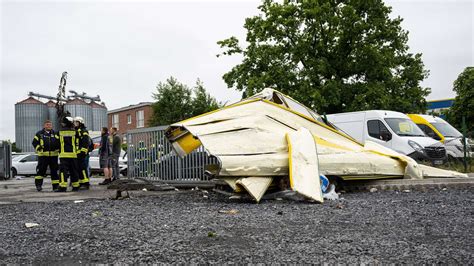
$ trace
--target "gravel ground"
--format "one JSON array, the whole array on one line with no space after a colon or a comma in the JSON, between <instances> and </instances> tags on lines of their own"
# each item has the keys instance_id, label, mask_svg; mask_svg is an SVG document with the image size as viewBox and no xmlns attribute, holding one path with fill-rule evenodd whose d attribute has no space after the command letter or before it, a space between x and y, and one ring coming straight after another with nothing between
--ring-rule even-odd
<instances>
[{"instance_id":1,"label":"gravel ground","mask_svg":"<svg viewBox=\"0 0 474 266\"><path fill-rule=\"evenodd\" d=\"M353 263L474 264L473 204L474 198L473 190L435 190L426 192L395 192L355 193L343 194L341 200L319 204L285 201L264 201L259 204L230 200L218 194L211 193L204 199L202 191L118 200L89 200L83 203L64 202L44 203L25 203L0 206L0 264L11 263L26 263L56 265L87 263L234 263ZM24 222L40 223L38 227L26 228ZM236 214L220 213L231 209L239 210Z\"/></svg>"}]
</instances>

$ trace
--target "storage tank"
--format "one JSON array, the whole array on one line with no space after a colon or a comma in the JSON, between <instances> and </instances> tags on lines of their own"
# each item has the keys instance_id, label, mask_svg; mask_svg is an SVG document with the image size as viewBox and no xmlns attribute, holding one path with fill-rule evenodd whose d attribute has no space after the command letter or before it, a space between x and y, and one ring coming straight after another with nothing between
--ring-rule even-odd
<instances>
[{"instance_id":1,"label":"storage tank","mask_svg":"<svg viewBox=\"0 0 474 266\"><path fill-rule=\"evenodd\" d=\"M64 106L65 110L70 112L72 117L80 116L80 117L84 118L85 124L88 128L92 122L92 110L91 106L84 101L78 98L74 98L76 99L69 100Z\"/></svg>"},{"instance_id":2,"label":"storage tank","mask_svg":"<svg viewBox=\"0 0 474 266\"><path fill-rule=\"evenodd\" d=\"M32 97L26 99L15 104L15 137L16 145L24 152L34 152L34 149L31 143L34 137L35 133L43 128L44 121L48 119L48 110L46 105L42 102Z\"/></svg>"},{"instance_id":3,"label":"storage tank","mask_svg":"<svg viewBox=\"0 0 474 266\"><path fill-rule=\"evenodd\" d=\"M92 101L89 105L91 106L92 110L92 125L88 125L89 130L96 131L101 131L102 127L106 127L108 126L107 113L107 108L103 105Z\"/></svg>"},{"instance_id":4,"label":"storage tank","mask_svg":"<svg viewBox=\"0 0 474 266\"><path fill-rule=\"evenodd\" d=\"M51 120L53 127L53 128L55 131L59 131L60 130L59 125L60 127L57 115L56 103L51 100L46 103L46 104L48 112L48 119Z\"/></svg>"}]
</instances>

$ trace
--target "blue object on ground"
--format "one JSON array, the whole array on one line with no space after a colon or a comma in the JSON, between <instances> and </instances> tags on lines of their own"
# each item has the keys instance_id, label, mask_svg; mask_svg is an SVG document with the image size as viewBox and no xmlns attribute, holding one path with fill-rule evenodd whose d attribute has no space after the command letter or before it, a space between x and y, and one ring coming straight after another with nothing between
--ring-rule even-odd
<instances>
[{"instance_id":1,"label":"blue object on ground","mask_svg":"<svg viewBox=\"0 0 474 266\"><path fill-rule=\"evenodd\" d=\"M320 175L321 187L322 193L326 193L328 188L330 184L328 178L326 176L322 175Z\"/></svg>"}]
</instances>

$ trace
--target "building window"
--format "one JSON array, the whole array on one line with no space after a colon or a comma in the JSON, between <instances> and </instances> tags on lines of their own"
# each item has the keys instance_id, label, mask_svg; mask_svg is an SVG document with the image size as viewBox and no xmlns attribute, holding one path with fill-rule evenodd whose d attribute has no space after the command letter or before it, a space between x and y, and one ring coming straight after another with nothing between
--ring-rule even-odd
<instances>
[{"instance_id":1,"label":"building window","mask_svg":"<svg viewBox=\"0 0 474 266\"><path fill-rule=\"evenodd\" d=\"M119 129L119 114L113 114L112 117L112 127L117 127L115 128Z\"/></svg>"},{"instance_id":2,"label":"building window","mask_svg":"<svg viewBox=\"0 0 474 266\"><path fill-rule=\"evenodd\" d=\"M131 114L127 114L127 124L131 124L132 123L132 119Z\"/></svg>"},{"instance_id":3,"label":"building window","mask_svg":"<svg viewBox=\"0 0 474 266\"><path fill-rule=\"evenodd\" d=\"M145 127L144 126L144 110L139 110L141 111L137 111L136 114L137 123L136 127L139 128Z\"/></svg>"}]
</instances>

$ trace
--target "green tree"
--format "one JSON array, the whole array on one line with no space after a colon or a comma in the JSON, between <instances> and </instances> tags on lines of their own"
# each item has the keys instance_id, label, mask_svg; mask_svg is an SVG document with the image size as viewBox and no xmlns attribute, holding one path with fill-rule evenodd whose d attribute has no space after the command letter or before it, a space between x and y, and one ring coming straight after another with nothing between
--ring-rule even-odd
<instances>
[{"instance_id":1,"label":"green tree","mask_svg":"<svg viewBox=\"0 0 474 266\"><path fill-rule=\"evenodd\" d=\"M12 142L14 143L11 143L12 151L13 152L21 153L22 151L21 149L16 146L16 142Z\"/></svg>"},{"instance_id":2,"label":"green tree","mask_svg":"<svg viewBox=\"0 0 474 266\"><path fill-rule=\"evenodd\" d=\"M152 96L156 102L152 104L153 114L150 120L151 126L167 125L213 110L218 109L220 105L211 95L207 93L202 82L198 79L194 88L190 88L173 77L169 77L165 82L159 82L157 86L157 91Z\"/></svg>"},{"instance_id":3,"label":"green tree","mask_svg":"<svg viewBox=\"0 0 474 266\"><path fill-rule=\"evenodd\" d=\"M224 74L223 78L229 87L235 87L249 97L266 87L273 87L289 95L308 106L321 112L332 113L368 109L387 109L405 112L422 112L426 110L425 96L429 95L430 89L421 87L419 82L428 76L421 59L421 54L412 54L408 52L408 32L401 28L402 18L389 18L391 8L384 5L383 0L347 0L321 0L293 1L285 0L281 3L265 0L259 7L261 14L246 19L243 27L247 30L246 47L242 48L237 38L233 37L217 42L223 50L221 55L239 55L243 57L243 61Z\"/></svg>"},{"instance_id":4,"label":"green tree","mask_svg":"<svg viewBox=\"0 0 474 266\"><path fill-rule=\"evenodd\" d=\"M151 120L151 125L167 125L171 123L186 119L192 114L191 105L191 90L186 86L173 77L169 77L165 82L159 82L157 86L157 92L152 95L156 102L152 105L153 113Z\"/></svg>"},{"instance_id":5,"label":"green tree","mask_svg":"<svg viewBox=\"0 0 474 266\"><path fill-rule=\"evenodd\" d=\"M474 67L466 67L462 73L458 76L453 85L453 91L457 93L453 105L450 109L448 113L448 119L451 124L460 130L462 130L462 118L464 115L468 131L471 135L474 134Z\"/></svg>"},{"instance_id":6,"label":"green tree","mask_svg":"<svg viewBox=\"0 0 474 266\"><path fill-rule=\"evenodd\" d=\"M204 87L202 82L198 79L194 88L193 89L194 97L192 100L192 116L195 116L212 111L219 108L220 106L216 99L209 94Z\"/></svg>"},{"instance_id":7,"label":"green tree","mask_svg":"<svg viewBox=\"0 0 474 266\"><path fill-rule=\"evenodd\" d=\"M21 153L22 151L21 149L16 146L16 142L11 142L11 140L6 140L6 142L8 142L11 146L11 150L12 152Z\"/></svg>"}]
</instances>

